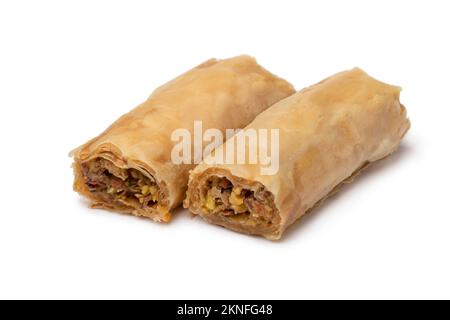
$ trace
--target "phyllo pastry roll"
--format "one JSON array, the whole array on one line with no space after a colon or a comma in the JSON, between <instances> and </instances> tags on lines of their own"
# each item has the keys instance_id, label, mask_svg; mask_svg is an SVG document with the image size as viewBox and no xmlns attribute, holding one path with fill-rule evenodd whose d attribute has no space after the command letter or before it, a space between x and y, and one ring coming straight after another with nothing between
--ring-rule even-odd
<instances>
[{"instance_id":1,"label":"phyllo pastry roll","mask_svg":"<svg viewBox=\"0 0 450 320\"><path fill-rule=\"evenodd\" d=\"M146 101L111 125L107 130L72 153L74 158L75 190L92 201L92 207L103 208L151 218L157 221L169 221L171 214L171 210L180 205L184 199L187 188L189 170L193 169L196 160L184 163L174 163L171 158L172 150L176 143L171 136L175 130L185 129L192 133L195 121L201 121L203 129L213 128L224 131L229 128L243 128L248 124L261 112L276 102L294 93L294 89L288 82L275 76L259 66L253 58L246 56L240 56L226 60L210 60L156 89Z\"/></svg>"},{"instance_id":2,"label":"phyllo pastry roll","mask_svg":"<svg viewBox=\"0 0 450 320\"><path fill-rule=\"evenodd\" d=\"M280 239L286 228L327 197L335 192L340 184L346 182L364 167L393 153L410 126L405 109L399 101L400 88L385 84L372 78L360 69L353 69L333 76L311 87L305 89L279 102L261 114L241 132L213 152L191 172L187 197L184 203L194 214L199 215L209 222L243 233L263 236L272 240ZM236 150L238 157L245 153L247 157L256 153L270 156L273 162L279 161L274 170L267 170L269 161L259 161L250 164L237 161L221 161L217 155L226 154L229 159L229 150ZM250 143L244 144L244 149L237 150L238 140L249 136L249 132L278 132L279 140L264 144L260 143L253 150Z\"/></svg>"}]
</instances>

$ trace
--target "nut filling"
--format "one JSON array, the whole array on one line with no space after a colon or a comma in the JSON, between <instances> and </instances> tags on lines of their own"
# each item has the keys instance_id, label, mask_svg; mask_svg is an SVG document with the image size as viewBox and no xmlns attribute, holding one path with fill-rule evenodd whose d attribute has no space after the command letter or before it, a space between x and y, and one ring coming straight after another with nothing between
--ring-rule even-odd
<instances>
[{"instance_id":1,"label":"nut filling","mask_svg":"<svg viewBox=\"0 0 450 320\"><path fill-rule=\"evenodd\" d=\"M262 228L269 228L279 222L279 216L276 212L273 199L273 195L261 186L254 190L246 189L238 186L234 186L231 181L224 177L212 176L207 181L202 193L202 208L207 216L213 215L223 217L221 218L229 223L245 224L244 225Z\"/></svg>"},{"instance_id":2,"label":"nut filling","mask_svg":"<svg viewBox=\"0 0 450 320\"><path fill-rule=\"evenodd\" d=\"M83 176L84 176L86 185L92 194L105 201L112 201L130 206L143 208L147 206L154 206L158 203L159 195L157 184L153 177L146 176L141 172L135 169L122 169L117 167L111 162L102 158L97 158L84 163L81 166Z\"/></svg>"}]
</instances>

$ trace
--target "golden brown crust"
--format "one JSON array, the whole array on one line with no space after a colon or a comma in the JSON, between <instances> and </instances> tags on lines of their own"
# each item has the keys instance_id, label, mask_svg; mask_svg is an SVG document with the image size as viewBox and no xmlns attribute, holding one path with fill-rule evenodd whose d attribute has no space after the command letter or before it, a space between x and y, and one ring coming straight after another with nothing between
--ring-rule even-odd
<instances>
[{"instance_id":1,"label":"golden brown crust","mask_svg":"<svg viewBox=\"0 0 450 320\"><path fill-rule=\"evenodd\" d=\"M196 181L202 173L213 168L226 171L229 175L261 183L274 195L275 203L281 219L278 229L269 235L260 234L270 239L280 239L285 229L332 192L340 184L366 164L382 159L396 150L401 140L410 127L405 108L399 102L400 88L388 85L373 79L360 69L354 69L336 75L301 91L279 102L258 116L246 129L280 129L280 169L276 175L261 175L260 165L208 165L208 159L193 170L190 176L188 196L185 206L196 207L195 198L191 198L195 191ZM221 146L219 152L224 150L229 142ZM202 215L201 211L193 212Z\"/></svg>"},{"instance_id":2,"label":"golden brown crust","mask_svg":"<svg viewBox=\"0 0 450 320\"><path fill-rule=\"evenodd\" d=\"M215 128L222 130L242 128L254 119L254 117L274 103L294 93L292 86L284 80L275 76L259 66L253 58L246 56L242 56L225 60L210 60L156 89L147 101L119 119L100 135L74 151L75 190L93 201L95 207L101 207L148 217L160 221L169 221L170 211L179 205L184 198L188 180L188 172L196 165L174 165L171 160L172 147L177 143L171 141L171 135L174 130L184 128L192 133L194 120L202 120L204 129ZM109 160L120 168L134 168L155 178L163 196L157 208L128 208L100 200L83 187L84 182L80 173L80 164L97 157L101 157Z\"/></svg>"}]
</instances>

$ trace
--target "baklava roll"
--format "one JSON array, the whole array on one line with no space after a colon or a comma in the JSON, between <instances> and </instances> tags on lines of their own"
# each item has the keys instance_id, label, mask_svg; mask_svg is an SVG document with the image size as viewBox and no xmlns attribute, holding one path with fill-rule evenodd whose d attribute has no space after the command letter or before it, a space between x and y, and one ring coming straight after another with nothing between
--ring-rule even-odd
<instances>
[{"instance_id":1,"label":"baklava roll","mask_svg":"<svg viewBox=\"0 0 450 320\"><path fill-rule=\"evenodd\" d=\"M267 171L268 162L259 161L255 164L232 163L215 159L218 154L226 154L237 146L240 134L236 135L209 155L190 175L189 187L184 206L207 221L243 233L263 236L271 240L280 239L286 228L327 197L333 194L342 182L347 182L364 167L393 153L410 126L404 106L399 101L400 88L385 84L372 78L360 69L352 69L332 76L281 101L262 113L241 132L243 138L251 130L279 130L279 143L258 144L258 155L265 154L275 159L279 156L278 172ZM249 149L251 144L244 144L245 150L237 150L238 157L245 153L248 157L256 149Z\"/></svg>"},{"instance_id":2,"label":"baklava roll","mask_svg":"<svg viewBox=\"0 0 450 320\"><path fill-rule=\"evenodd\" d=\"M171 159L172 150L176 143L172 138L173 132L178 129L186 129L193 135L194 121L202 121L203 130L214 128L223 131L230 128L243 128L248 124L261 112L276 102L294 93L293 87L287 82L266 71L252 58L246 55L224 60L210 60L193 69L155 90L146 101L111 125L107 130L94 139L72 152L74 159L74 190L91 200L93 208L103 208L151 218L157 221L170 221L171 210L180 205L184 199L187 188L189 171L195 166L195 159L190 163L175 164Z\"/></svg>"}]
</instances>

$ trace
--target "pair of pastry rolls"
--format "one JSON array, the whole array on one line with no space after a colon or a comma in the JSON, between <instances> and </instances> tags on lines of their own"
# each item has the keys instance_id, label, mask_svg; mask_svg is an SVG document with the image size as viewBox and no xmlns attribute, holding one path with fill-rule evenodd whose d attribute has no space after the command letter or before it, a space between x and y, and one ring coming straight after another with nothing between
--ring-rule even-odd
<instances>
[{"instance_id":1,"label":"pair of pastry rolls","mask_svg":"<svg viewBox=\"0 0 450 320\"><path fill-rule=\"evenodd\" d=\"M184 202L184 207L209 222L243 233L257 235L273 240L280 239L287 228L366 166L393 153L410 126L405 109L399 101L400 88L377 81L358 68L343 72L296 93L290 84L268 72L247 55L221 61L211 60L195 68L156 90L147 101L118 120L101 135L74 151L75 190L91 200L93 206L148 217L158 221L169 221L172 210ZM200 164L190 163L175 164L170 157L176 143L171 138L172 131L182 128L193 134L195 121L202 121L203 129L213 128L225 133L226 129L245 128L214 150ZM217 161L217 154L226 154L235 147L246 132L265 132L274 140L262 145L244 144L244 149L238 150L233 161ZM267 170L268 163L236 161L243 154L250 158L256 151L259 155L263 150L276 164L273 171Z\"/></svg>"}]
</instances>

